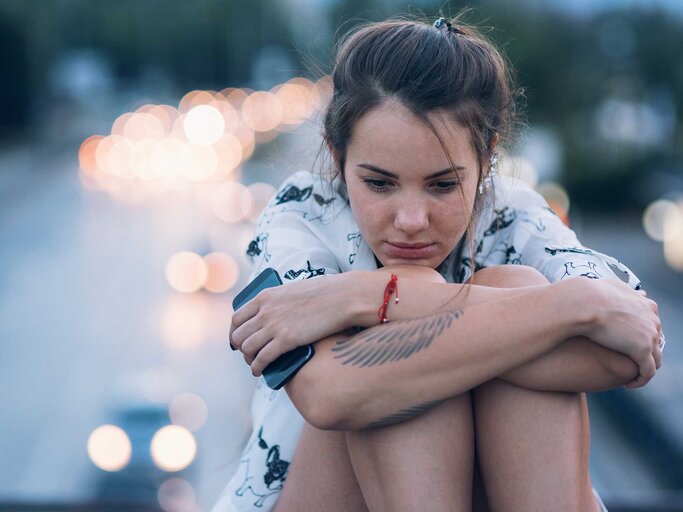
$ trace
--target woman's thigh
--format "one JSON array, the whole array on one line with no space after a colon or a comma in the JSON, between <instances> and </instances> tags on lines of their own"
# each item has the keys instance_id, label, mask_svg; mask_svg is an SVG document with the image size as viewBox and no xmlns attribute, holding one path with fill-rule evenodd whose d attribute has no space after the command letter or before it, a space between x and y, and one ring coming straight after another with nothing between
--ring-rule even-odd
<instances>
[{"instance_id":1,"label":"woman's thigh","mask_svg":"<svg viewBox=\"0 0 683 512\"><path fill-rule=\"evenodd\" d=\"M437 512L466 511L471 509L473 460L474 456L474 436L470 393L466 393L445 401L423 414L406 421L385 427L346 432L351 461L369 508L374 512L392 512L426 510Z\"/></svg>"},{"instance_id":2,"label":"woman's thigh","mask_svg":"<svg viewBox=\"0 0 683 512\"><path fill-rule=\"evenodd\" d=\"M593 496L588 467L590 437L585 394L533 391L496 379L473 390L473 401L478 458L489 503L494 511L574 510L589 511L597 510Z\"/></svg>"},{"instance_id":3,"label":"woman's thigh","mask_svg":"<svg viewBox=\"0 0 683 512\"><path fill-rule=\"evenodd\" d=\"M285 483L274 510L280 512L328 511L333 512L423 510L426 503L432 511L470 510L474 446L471 401L469 393L445 401L418 417L390 426L359 431L322 431L305 423Z\"/></svg>"},{"instance_id":4,"label":"woman's thigh","mask_svg":"<svg viewBox=\"0 0 683 512\"><path fill-rule=\"evenodd\" d=\"M344 431L325 431L317 429L306 422L301 433L294 456L289 467L286 480L275 507L274 512L366 512L367 508L350 461Z\"/></svg>"}]
</instances>

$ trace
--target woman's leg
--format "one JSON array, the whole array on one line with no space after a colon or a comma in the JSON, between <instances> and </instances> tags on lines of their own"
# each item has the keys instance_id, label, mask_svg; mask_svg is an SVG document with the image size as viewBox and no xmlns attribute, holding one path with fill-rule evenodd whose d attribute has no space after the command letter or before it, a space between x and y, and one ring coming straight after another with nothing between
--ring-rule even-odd
<instances>
[{"instance_id":1,"label":"woman's leg","mask_svg":"<svg viewBox=\"0 0 683 512\"><path fill-rule=\"evenodd\" d=\"M323 431L305 423L285 483L274 512L342 512L385 511L392 512L424 510L465 512L471 510L472 474L474 446L471 401L468 393L443 402L422 415L395 425L358 431Z\"/></svg>"},{"instance_id":2,"label":"woman's leg","mask_svg":"<svg viewBox=\"0 0 683 512\"><path fill-rule=\"evenodd\" d=\"M304 426L288 471L284 485L273 512L368 512L367 507L352 467L347 448L345 431L325 431L317 429L306 422Z\"/></svg>"},{"instance_id":3,"label":"woman's leg","mask_svg":"<svg viewBox=\"0 0 683 512\"><path fill-rule=\"evenodd\" d=\"M556 510L595 512L599 510L593 494L588 469L589 447L588 413L584 394L531 391L499 380L492 380L473 391L478 456L488 500L493 511L522 511L526 512Z\"/></svg>"},{"instance_id":4,"label":"woman's leg","mask_svg":"<svg viewBox=\"0 0 683 512\"><path fill-rule=\"evenodd\" d=\"M593 496L588 468L590 436L585 394L533 391L496 379L477 387L472 393L475 423L477 455L489 503L493 511L525 511L567 510L592 512L600 510ZM476 274L473 282L489 286L516 287L547 282L542 275L526 267L503 266L489 268Z\"/></svg>"},{"instance_id":5,"label":"woman's leg","mask_svg":"<svg viewBox=\"0 0 683 512\"><path fill-rule=\"evenodd\" d=\"M465 512L471 510L474 446L471 401L469 392L445 401L422 415L403 422L386 427L347 432L346 437L353 467L369 509L373 512L429 511L434 512Z\"/></svg>"}]
</instances>

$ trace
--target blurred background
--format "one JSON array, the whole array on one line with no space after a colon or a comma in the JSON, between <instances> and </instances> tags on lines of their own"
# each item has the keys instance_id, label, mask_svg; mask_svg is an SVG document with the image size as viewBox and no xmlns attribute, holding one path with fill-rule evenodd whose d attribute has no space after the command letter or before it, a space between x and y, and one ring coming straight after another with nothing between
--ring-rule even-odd
<instances>
[{"instance_id":1,"label":"blurred background","mask_svg":"<svg viewBox=\"0 0 683 512\"><path fill-rule=\"evenodd\" d=\"M320 112L331 90L326 76L335 40L358 22L409 13L456 15L464 2L376 0L120 0L115 3L95 0L0 0L0 426L0 510L156 510L190 512L208 511L237 466L240 451L249 433L249 400L255 381L240 356L227 349L232 296L244 285L251 271L246 253L257 216L283 179L294 171L320 166ZM585 245L619 258L639 276L650 296L658 301L667 338L664 367L647 387L632 392L621 389L591 396L592 479L611 511L683 510L683 314L683 124L683 2L676 0L490 0L469 3L468 21L480 25L508 54L526 91L528 128L503 166L536 186L575 230Z\"/></svg>"}]
</instances>

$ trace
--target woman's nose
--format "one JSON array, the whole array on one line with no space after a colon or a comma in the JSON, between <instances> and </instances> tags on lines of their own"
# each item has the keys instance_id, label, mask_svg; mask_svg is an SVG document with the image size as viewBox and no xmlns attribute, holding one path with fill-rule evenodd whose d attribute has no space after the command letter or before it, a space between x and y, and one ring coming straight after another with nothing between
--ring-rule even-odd
<instances>
[{"instance_id":1,"label":"woman's nose","mask_svg":"<svg viewBox=\"0 0 683 512\"><path fill-rule=\"evenodd\" d=\"M418 233L426 229L429 225L429 216L426 206L419 202L411 201L406 201L399 205L395 216L394 223L395 228L404 232L410 235Z\"/></svg>"}]
</instances>

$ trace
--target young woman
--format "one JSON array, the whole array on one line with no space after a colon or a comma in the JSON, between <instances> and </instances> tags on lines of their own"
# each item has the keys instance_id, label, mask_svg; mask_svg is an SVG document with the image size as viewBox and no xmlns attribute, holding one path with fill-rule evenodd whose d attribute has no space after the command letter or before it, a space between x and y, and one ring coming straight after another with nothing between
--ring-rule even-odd
<instances>
[{"instance_id":1,"label":"young woman","mask_svg":"<svg viewBox=\"0 0 683 512\"><path fill-rule=\"evenodd\" d=\"M260 379L252 404L253 429L236 473L213 510L340 511L599 511L602 507L592 488L588 470L589 432L585 392L621 386L644 386L661 364L661 333L656 304L646 297L634 275L617 260L584 247L538 194L523 184L495 175L496 153L514 125L515 94L506 64L499 52L475 30L440 18L433 24L401 20L370 24L352 33L340 47L332 75L334 92L325 114L324 138L335 162L333 176L324 180L302 171L287 179L261 216L248 252L256 263L252 278L268 266L278 270L286 286L268 289L233 314L230 338L256 376L283 352L314 341L315 355L282 390L269 390Z\"/></svg>"}]
</instances>

